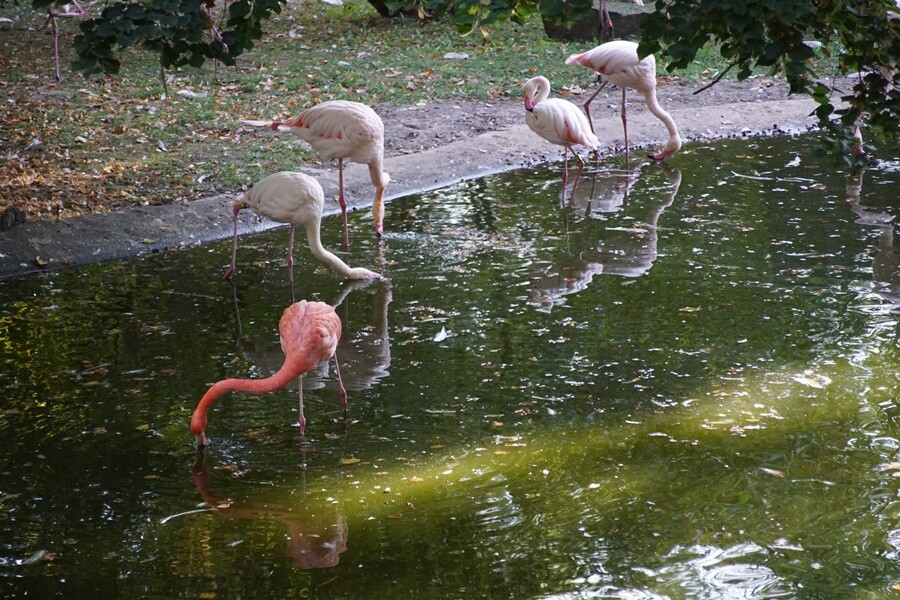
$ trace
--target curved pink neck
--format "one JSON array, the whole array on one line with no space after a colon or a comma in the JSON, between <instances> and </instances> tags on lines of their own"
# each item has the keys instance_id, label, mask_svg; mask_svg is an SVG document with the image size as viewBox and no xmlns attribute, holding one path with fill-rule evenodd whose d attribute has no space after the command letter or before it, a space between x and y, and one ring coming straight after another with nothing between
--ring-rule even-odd
<instances>
[{"instance_id":1,"label":"curved pink neck","mask_svg":"<svg viewBox=\"0 0 900 600\"><path fill-rule=\"evenodd\" d=\"M246 379L232 378L219 381L210 387L201 399L196 407L191 420L191 430L196 435L202 434L205 428L207 411L220 397L229 392L236 391L255 393L267 393L283 388L304 373L316 366L303 357L293 358L289 357L278 371L270 377L259 379Z\"/></svg>"}]
</instances>

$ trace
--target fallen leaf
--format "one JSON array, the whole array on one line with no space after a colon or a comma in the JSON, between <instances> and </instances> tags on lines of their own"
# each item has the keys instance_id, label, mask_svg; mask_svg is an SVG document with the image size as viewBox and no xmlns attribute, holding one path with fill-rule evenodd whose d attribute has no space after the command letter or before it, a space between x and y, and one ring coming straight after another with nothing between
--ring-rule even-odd
<instances>
[{"instance_id":1,"label":"fallen leaf","mask_svg":"<svg viewBox=\"0 0 900 600\"><path fill-rule=\"evenodd\" d=\"M760 467L758 471L780 478L784 478L785 474L781 471L775 469Z\"/></svg>"},{"instance_id":2,"label":"fallen leaf","mask_svg":"<svg viewBox=\"0 0 900 600\"><path fill-rule=\"evenodd\" d=\"M818 389L822 389L831 383L831 379L826 376L817 374L810 371L806 371L801 374L796 374L792 376L793 380L804 385Z\"/></svg>"}]
</instances>

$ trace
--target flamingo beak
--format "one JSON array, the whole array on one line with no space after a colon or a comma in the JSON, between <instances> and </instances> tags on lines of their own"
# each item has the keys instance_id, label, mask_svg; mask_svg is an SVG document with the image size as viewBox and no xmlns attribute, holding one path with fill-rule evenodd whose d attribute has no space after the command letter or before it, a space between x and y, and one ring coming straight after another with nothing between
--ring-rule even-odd
<instances>
[{"instance_id":1,"label":"flamingo beak","mask_svg":"<svg viewBox=\"0 0 900 600\"><path fill-rule=\"evenodd\" d=\"M201 449L207 446L207 440L204 432L199 434L195 434L195 438L198 449Z\"/></svg>"},{"instance_id":2,"label":"flamingo beak","mask_svg":"<svg viewBox=\"0 0 900 600\"><path fill-rule=\"evenodd\" d=\"M524 100L525 109L529 112L533 112L534 108L534 104L531 98L526 97Z\"/></svg>"},{"instance_id":3,"label":"flamingo beak","mask_svg":"<svg viewBox=\"0 0 900 600\"><path fill-rule=\"evenodd\" d=\"M277 122L273 122L270 127L274 131L278 131L282 124L283 123L275 121Z\"/></svg>"}]
</instances>

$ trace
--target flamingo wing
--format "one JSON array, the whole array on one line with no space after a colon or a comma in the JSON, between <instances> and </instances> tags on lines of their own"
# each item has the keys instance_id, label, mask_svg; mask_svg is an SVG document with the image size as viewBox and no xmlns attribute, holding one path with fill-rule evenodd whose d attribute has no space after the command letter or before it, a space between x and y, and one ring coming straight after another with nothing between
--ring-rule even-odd
<instances>
[{"instance_id":1,"label":"flamingo wing","mask_svg":"<svg viewBox=\"0 0 900 600\"><path fill-rule=\"evenodd\" d=\"M335 353L341 333L341 322L333 307L322 302L309 302L304 300L293 304L284 311L279 324L282 348L288 360L301 360L306 367L305 372L313 368L318 364L331 358Z\"/></svg>"},{"instance_id":2,"label":"flamingo wing","mask_svg":"<svg viewBox=\"0 0 900 600\"><path fill-rule=\"evenodd\" d=\"M616 73L627 67L635 65L639 62L637 51L638 44L630 41L616 40L599 45L592 49L579 54L572 55L566 60L566 64L580 64L603 74Z\"/></svg>"},{"instance_id":3,"label":"flamingo wing","mask_svg":"<svg viewBox=\"0 0 900 600\"><path fill-rule=\"evenodd\" d=\"M302 112L291 125L298 128L295 132L307 142L326 159L347 158L355 162L366 164L372 161L378 152L383 152L384 126L382 121L372 109L360 103L345 101L328 101L312 107Z\"/></svg>"},{"instance_id":4,"label":"flamingo wing","mask_svg":"<svg viewBox=\"0 0 900 600\"><path fill-rule=\"evenodd\" d=\"M555 98L542 101L535 106L532 112L526 114L526 123L536 133L552 143L565 146L580 145L593 149L599 146L599 140L591 131L586 116L573 104L565 100Z\"/></svg>"},{"instance_id":5,"label":"flamingo wing","mask_svg":"<svg viewBox=\"0 0 900 600\"><path fill-rule=\"evenodd\" d=\"M324 193L320 184L311 176L299 172L281 171L270 175L261 180L245 193L246 206L255 212L271 220L282 223L302 224L317 214L320 216L324 205Z\"/></svg>"}]
</instances>

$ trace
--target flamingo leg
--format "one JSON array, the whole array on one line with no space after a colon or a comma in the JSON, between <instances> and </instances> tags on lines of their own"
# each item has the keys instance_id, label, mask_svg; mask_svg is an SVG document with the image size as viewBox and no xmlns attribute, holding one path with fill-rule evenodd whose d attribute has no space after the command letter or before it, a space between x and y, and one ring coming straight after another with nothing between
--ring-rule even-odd
<instances>
[{"instance_id":1,"label":"flamingo leg","mask_svg":"<svg viewBox=\"0 0 900 600\"><path fill-rule=\"evenodd\" d=\"M629 142L627 130L626 108L625 103L626 89L624 86L622 90L621 117L623 125L624 138L625 142L625 152L626 164L629 159Z\"/></svg>"},{"instance_id":2,"label":"flamingo leg","mask_svg":"<svg viewBox=\"0 0 900 600\"><path fill-rule=\"evenodd\" d=\"M339 196L338 198L342 213L343 231L343 245L345 249L349 249L348 217L347 216L347 207L344 194L343 171L343 159L338 157L339 175Z\"/></svg>"},{"instance_id":3,"label":"flamingo leg","mask_svg":"<svg viewBox=\"0 0 900 600\"><path fill-rule=\"evenodd\" d=\"M349 406L346 390L343 385L340 372L339 361L335 352L334 356L333 356L335 364L335 371L339 386L339 392L343 409L344 409L345 415L348 410Z\"/></svg>"},{"instance_id":4,"label":"flamingo leg","mask_svg":"<svg viewBox=\"0 0 900 600\"><path fill-rule=\"evenodd\" d=\"M301 375L298 380L299 384L299 404L298 423L300 430L301 436L305 435L306 420L304 413L303 390L303 375Z\"/></svg>"},{"instance_id":5,"label":"flamingo leg","mask_svg":"<svg viewBox=\"0 0 900 600\"><path fill-rule=\"evenodd\" d=\"M589 124L592 132L596 133L595 132L589 110L589 105L606 85L607 85L608 81L604 80L598 88L590 98L583 104L583 108L588 119Z\"/></svg>"},{"instance_id":6,"label":"flamingo leg","mask_svg":"<svg viewBox=\"0 0 900 600\"><path fill-rule=\"evenodd\" d=\"M569 147L564 145L564 164L562 176L561 203L565 202L567 184L568 164L568 155Z\"/></svg>"},{"instance_id":7,"label":"flamingo leg","mask_svg":"<svg viewBox=\"0 0 900 600\"><path fill-rule=\"evenodd\" d=\"M224 279L230 279L236 267L236 253L237 247L238 225L238 215L241 208L236 202L233 208L234 231L233 235L232 252L231 264L224 274Z\"/></svg>"},{"instance_id":8,"label":"flamingo leg","mask_svg":"<svg viewBox=\"0 0 900 600\"><path fill-rule=\"evenodd\" d=\"M289 272L289 281L293 284L293 267L294 263L293 256L294 236L295 230L295 224L292 223L290 226L289 235L288 250L287 255L287 261Z\"/></svg>"},{"instance_id":9,"label":"flamingo leg","mask_svg":"<svg viewBox=\"0 0 900 600\"><path fill-rule=\"evenodd\" d=\"M72 0L76 11L67 10L59 13L54 13L52 7L48 7L48 15L45 26L50 25L53 33L54 56L55 62L55 78L57 82L61 82L61 77L59 55L59 44L58 40L59 34L59 30L56 18L67 18L80 17L84 15L84 10L76 0Z\"/></svg>"},{"instance_id":10,"label":"flamingo leg","mask_svg":"<svg viewBox=\"0 0 900 600\"><path fill-rule=\"evenodd\" d=\"M570 195L570 207L574 206L574 194L585 165L585 162L579 154L573 150L574 155L579 161L579 165L578 170L575 177Z\"/></svg>"},{"instance_id":11,"label":"flamingo leg","mask_svg":"<svg viewBox=\"0 0 900 600\"><path fill-rule=\"evenodd\" d=\"M53 36L54 55L55 63L55 80L60 83L61 79L61 76L59 60L59 44L58 40L59 36L59 28L55 16L52 12L52 10L48 8L49 18L51 24Z\"/></svg>"}]
</instances>

